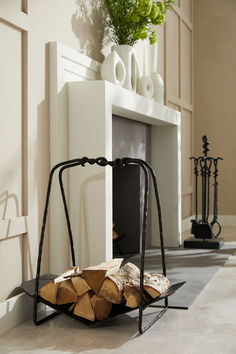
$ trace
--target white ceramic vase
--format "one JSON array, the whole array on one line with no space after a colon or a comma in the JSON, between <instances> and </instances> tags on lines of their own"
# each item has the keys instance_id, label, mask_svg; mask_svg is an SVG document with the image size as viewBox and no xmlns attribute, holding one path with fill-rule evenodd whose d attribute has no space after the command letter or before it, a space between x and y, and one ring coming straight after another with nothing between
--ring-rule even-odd
<instances>
[{"instance_id":1,"label":"white ceramic vase","mask_svg":"<svg viewBox=\"0 0 236 354\"><path fill-rule=\"evenodd\" d=\"M112 51L105 59L102 64L101 67L101 79L109 81L119 86L123 86L125 78L126 78L126 70L124 65L120 57L117 53L116 51Z\"/></svg>"},{"instance_id":2,"label":"white ceramic vase","mask_svg":"<svg viewBox=\"0 0 236 354\"><path fill-rule=\"evenodd\" d=\"M112 48L112 50L117 52L124 64L126 71L126 77L123 86L125 88L136 92L137 90L137 84L139 75L138 64L136 53L135 49L131 46L127 45L117 45Z\"/></svg>"},{"instance_id":3,"label":"white ceramic vase","mask_svg":"<svg viewBox=\"0 0 236 354\"><path fill-rule=\"evenodd\" d=\"M154 88L153 97L157 103L164 104L164 83L162 78L160 74L156 73L152 73L150 76L150 77L152 80Z\"/></svg>"},{"instance_id":4,"label":"white ceramic vase","mask_svg":"<svg viewBox=\"0 0 236 354\"><path fill-rule=\"evenodd\" d=\"M138 81L138 93L143 96L147 98L152 98L153 96L154 91L154 87L153 82L150 76L142 76Z\"/></svg>"}]
</instances>

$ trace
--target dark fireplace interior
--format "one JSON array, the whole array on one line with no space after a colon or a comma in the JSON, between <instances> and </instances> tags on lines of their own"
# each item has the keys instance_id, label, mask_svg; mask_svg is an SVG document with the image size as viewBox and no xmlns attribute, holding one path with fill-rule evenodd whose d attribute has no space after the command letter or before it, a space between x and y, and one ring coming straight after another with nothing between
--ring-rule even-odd
<instances>
[{"instance_id":1,"label":"dark fireplace interior","mask_svg":"<svg viewBox=\"0 0 236 354\"><path fill-rule=\"evenodd\" d=\"M140 247L140 237L142 221L142 213L144 193L144 178L139 166L129 166L124 168L120 167L113 168L113 220L114 226L113 230L118 234L118 238L113 241L113 256L125 256L139 253ZM148 162L150 161L150 126L146 124L113 115L113 159L117 158L121 158L125 156L142 159ZM147 236L147 243L150 243L150 241Z\"/></svg>"}]
</instances>

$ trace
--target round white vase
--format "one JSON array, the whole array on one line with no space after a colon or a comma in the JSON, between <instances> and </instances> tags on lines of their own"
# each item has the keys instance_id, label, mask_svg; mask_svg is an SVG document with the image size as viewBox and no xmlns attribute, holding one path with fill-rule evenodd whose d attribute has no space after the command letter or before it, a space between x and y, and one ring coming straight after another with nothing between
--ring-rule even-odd
<instances>
[{"instance_id":1,"label":"round white vase","mask_svg":"<svg viewBox=\"0 0 236 354\"><path fill-rule=\"evenodd\" d=\"M156 102L161 103L159 104L164 104L164 83L162 78L160 74L156 73L152 73L150 76L150 77L152 80L154 88L153 96Z\"/></svg>"},{"instance_id":2,"label":"round white vase","mask_svg":"<svg viewBox=\"0 0 236 354\"><path fill-rule=\"evenodd\" d=\"M147 98L152 98L153 96L154 91L154 87L153 82L150 76L142 76L138 81L138 93L143 96Z\"/></svg>"},{"instance_id":3,"label":"round white vase","mask_svg":"<svg viewBox=\"0 0 236 354\"><path fill-rule=\"evenodd\" d=\"M126 76L126 70L124 65L120 57L117 53L116 51L112 51L105 59L102 64L101 67L101 79L109 81L119 86L123 86Z\"/></svg>"},{"instance_id":4,"label":"round white vase","mask_svg":"<svg viewBox=\"0 0 236 354\"><path fill-rule=\"evenodd\" d=\"M135 49L131 46L127 45L117 45L112 48L112 50L117 52L124 64L126 71L126 77L124 82L123 87L136 92L137 90L137 84L139 75L138 64L136 53Z\"/></svg>"}]
</instances>

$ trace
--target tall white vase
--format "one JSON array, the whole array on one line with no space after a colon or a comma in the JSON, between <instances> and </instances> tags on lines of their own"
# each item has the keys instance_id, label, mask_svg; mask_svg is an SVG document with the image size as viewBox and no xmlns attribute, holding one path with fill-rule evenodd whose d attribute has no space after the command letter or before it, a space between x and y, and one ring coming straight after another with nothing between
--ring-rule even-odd
<instances>
[{"instance_id":1,"label":"tall white vase","mask_svg":"<svg viewBox=\"0 0 236 354\"><path fill-rule=\"evenodd\" d=\"M126 77L124 82L123 87L136 92L137 90L137 84L139 75L138 64L136 53L135 49L131 46L127 45L118 45L111 48L115 51L116 51L122 60L124 64L126 71Z\"/></svg>"}]
</instances>

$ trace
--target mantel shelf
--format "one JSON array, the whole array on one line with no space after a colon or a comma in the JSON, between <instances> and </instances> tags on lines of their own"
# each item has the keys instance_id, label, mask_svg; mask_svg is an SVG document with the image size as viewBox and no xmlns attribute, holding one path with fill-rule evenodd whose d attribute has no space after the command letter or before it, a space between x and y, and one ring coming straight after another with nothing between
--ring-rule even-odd
<instances>
[{"instance_id":1,"label":"mantel shelf","mask_svg":"<svg viewBox=\"0 0 236 354\"><path fill-rule=\"evenodd\" d=\"M80 96L84 98L86 104L94 105L96 100L98 99L106 105L104 106L112 106L112 112L113 114L138 121L144 122L151 125L157 126L169 124L177 126L180 125L180 112L179 112L168 107L160 104L151 99L146 98L132 91L123 88L106 81L100 80L90 81L73 82L69 83L69 91L72 91L75 86L78 88ZM90 95L87 95L88 91Z\"/></svg>"}]
</instances>

